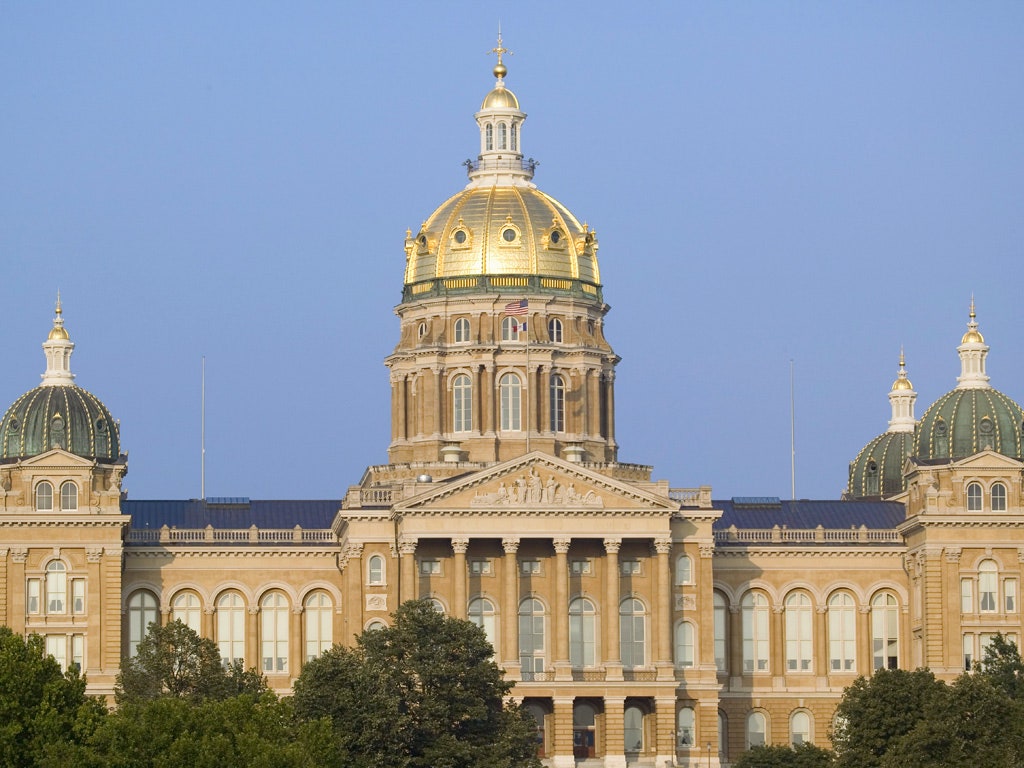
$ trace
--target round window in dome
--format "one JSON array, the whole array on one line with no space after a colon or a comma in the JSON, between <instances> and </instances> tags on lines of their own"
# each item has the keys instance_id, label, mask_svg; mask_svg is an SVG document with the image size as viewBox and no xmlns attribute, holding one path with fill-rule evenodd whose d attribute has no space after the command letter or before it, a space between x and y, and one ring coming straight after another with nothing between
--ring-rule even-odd
<instances>
[{"instance_id":1,"label":"round window in dome","mask_svg":"<svg viewBox=\"0 0 1024 768\"><path fill-rule=\"evenodd\" d=\"M461 245L465 243L467 239L467 233L463 230L459 229L454 234L454 239L456 243Z\"/></svg>"},{"instance_id":2,"label":"round window in dome","mask_svg":"<svg viewBox=\"0 0 1024 768\"><path fill-rule=\"evenodd\" d=\"M561 239L561 234L557 229L551 233L550 238L550 242L553 244L558 244Z\"/></svg>"},{"instance_id":3,"label":"round window in dome","mask_svg":"<svg viewBox=\"0 0 1024 768\"><path fill-rule=\"evenodd\" d=\"M946 434L947 428L946 423L940 418L935 425L935 431L937 435L943 436Z\"/></svg>"},{"instance_id":4,"label":"round window in dome","mask_svg":"<svg viewBox=\"0 0 1024 768\"><path fill-rule=\"evenodd\" d=\"M15 418L9 422L9 431L13 432L17 432L20 426L19 421Z\"/></svg>"},{"instance_id":5,"label":"round window in dome","mask_svg":"<svg viewBox=\"0 0 1024 768\"><path fill-rule=\"evenodd\" d=\"M96 428L98 432L105 432L107 427L105 419L101 418L96 421Z\"/></svg>"},{"instance_id":6,"label":"round window in dome","mask_svg":"<svg viewBox=\"0 0 1024 768\"><path fill-rule=\"evenodd\" d=\"M989 434L993 432L993 424L988 418L984 418L979 425L979 429L981 433L985 434Z\"/></svg>"},{"instance_id":7,"label":"round window in dome","mask_svg":"<svg viewBox=\"0 0 1024 768\"><path fill-rule=\"evenodd\" d=\"M510 228L505 228L502 232L502 236L505 241L510 243L516 241L517 234L514 229L509 227Z\"/></svg>"},{"instance_id":8,"label":"round window in dome","mask_svg":"<svg viewBox=\"0 0 1024 768\"><path fill-rule=\"evenodd\" d=\"M427 242L427 239L425 235L421 235L418 239L419 244L422 246L426 246Z\"/></svg>"}]
</instances>

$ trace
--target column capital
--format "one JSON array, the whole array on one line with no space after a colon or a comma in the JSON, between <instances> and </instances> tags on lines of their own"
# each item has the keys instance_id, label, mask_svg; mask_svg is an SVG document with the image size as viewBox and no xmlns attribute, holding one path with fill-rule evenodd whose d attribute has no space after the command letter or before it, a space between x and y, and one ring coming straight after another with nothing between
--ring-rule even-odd
<instances>
[{"instance_id":1,"label":"column capital","mask_svg":"<svg viewBox=\"0 0 1024 768\"><path fill-rule=\"evenodd\" d=\"M671 552L672 542L671 538L665 537L661 537L654 539L653 544L655 551L658 555L667 555Z\"/></svg>"},{"instance_id":2,"label":"column capital","mask_svg":"<svg viewBox=\"0 0 1024 768\"><path fill-rule=\"evenodd\" d=\"M470 542L468 538L453 538L451 541L451 545L454 553L464 555L467 551Z\"/></svg>"},{"instance_id":3,"label":"column capital","mask_svg":"<svg viewBox=\"0 0 1024 768\"><path fill-rule=\"evenodd\" d=\"M103 554L103 548L87 548L86 551L87 562L92 563L100 562Z\"/></svg>"},{"instance_id":4,"label":"column capital","mask_svg":"<svg viewBox=\"0 0 1024 768\"><path fill-rule=\"evenodd\" d=\"M556 554L567 554L571 544L571 538L557 538L553 540L553 544Z\"/></svg>"},{"instance_id":5,"label":"column capital","mask_svg":"<svg viewBox=\"0 0 1024 768\"><path fill-rule=\"evenodd\" d=\"M507 537L502 539L502 546L505 554L516 554L520 544L520 538Z\"/></svg>"},{"instance_id":6,"label":"column capital","mask_svg":"<svg viewBox=\"0 0 1024 768\"><path fill-rule=\"evenodd\" d=\"M398 546L400 554L405 555L414 555L418 544L418 539L414 538L407 538L403 537L399 542Z\"/></svg>"},{"instance_id":7,"label":"column capital","mask_svg":"<svg viewBox=\"0 0 1024 768\"><path fill-rule=\"evenodd\" d=\"M699 544L699 553L701 558L712 558L715 551L715 546L713 542L709 544Z\"/></svg>"},{"instance_id":8,"label":"column capital","mask_svg":"<svg viewBox=\"0 0 1024 768\"><path fill-rule=\"evenodd\" d=\"M620 550L622 543L622 539L619 537L615 537L611 538L605 538L603 542L606 553L611 554L617 554Z\"/></svg>"},{"instance_id":9,"label":"column capital","mask_svg":"<svg viewBox=\"0 0 1024 768\"><path fill-rule=\"evenodd\" d=\"M12 547L10 550L10 555L13 562L22 564L26 562L28 553L28 549L23 547Z\"/></svg>"}]
</instances>

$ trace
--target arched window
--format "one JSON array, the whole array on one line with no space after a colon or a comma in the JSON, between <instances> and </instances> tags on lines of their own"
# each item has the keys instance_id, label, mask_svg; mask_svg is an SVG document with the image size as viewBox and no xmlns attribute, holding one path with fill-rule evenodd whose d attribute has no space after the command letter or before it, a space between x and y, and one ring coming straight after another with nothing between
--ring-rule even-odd
<instances>
[{"instance_id":1,"label":"arched window","mask_svg":"<svg viewBox=\"0 0 1024 768\"><path fill-rule=\"evenodd\" d=\"M557 318L551 318L548 322L548 330L549 340L553 343L562 343L563 339L563 329L562 322Z\"/></svg>"},{"instance_id":2,"label":"arched window","mask_svg":"<svg viewBox=\"0 0 1024 768\"><path fill-rule=\"evenodd\" d=\"M745 673L758 672L767 672L769 668L769 611L767 599L764 594L757 592L747 592L741 601L743 666Z\"/></svg>"},{"instance_id":3,"label":"arched window","mask_svg":"<svg viewBox=\"0 0 1024 768\"><path fill-rule=\"evenodd\" d=\"M519 650L523 681L534 680L536 674L544 672L545 668L545 628L544 607L540 600L533 598L527 598L521 601L518 614L519 622Z\"/></svg>"},{"instance_id":4,"label":"arched window","mask_svg":"<svg viewBox=\"0 0 1024 768\"><path fill-rule=\"evenodd\" d=\"M67 570L65 564L59 560L54 560L46 565L46 577L45 582L47 614L62 614L66 612L67 605L66 601L67 585Z\"/></svg>"},{"instance_id":5,"label":"arched window","mask_svg":"<svg viewBox=\"0 0 1024 768\"><path fill-rule=\"evenodd\" d=\"M812 634L813 613L809 597L803 593L795 593L788 596L785 603L786 655L788 671L807 672L813 671L812 658L813 647Z\"/></svg>"},{"instance_id":6,"label":"arched window","mask_svg":"<svg viewBox=\"0 0 1024 768\"><path fill-rule=\"evenodd\" d=\"M537 749L537 757L544 758L547 754L546 735L545 722L549 711L542 704L534 702L527 702L524 706L533 719L536 725L536 730L535 741Z\"/></svg>"},{"instance_id":7,"label":"arched window","mask_svg":"<svg viewBox=\"0 0 1024 768\"><path fill-rule=\"evenodd\" d=\"M76 484L70 480L62 483L60 490L60 501L61 511L78 511L78 489Z\"/></svg>"},{"instance_id":8,"label":"arched window","mask_svg":"<svg viewBox=\"0 0 1024 768\"><path fill-rule=\"evenodd\" d=\"M979 585L979 610L983 613L997 612L998 600L998 569L996 563L991 560L985 560L979 566L979 575L978 579Z\"/></svg>"},{"instance_id":9,"label":"arched window","mask_svg":"<svg viewBox=\"0 0 1024 768\"><path fill-rule=\"evenodd\" d=\"M552 374L550 378L550 429L554 432L565 432L565 385L563 377L559 374Z\"/></svg>"},{"instance_id":10,"label":"arched window","mask_svg":"<svg viewBox=\"0 0 1024 768\"><path fill-rule=\"evenodd\" d=\"M516 316L506 316L502 319L501 326L501 335L502 341L515 341L519 340L519 333L524 328L524 324L519 321Z\"/></svg>"},{"instance_id":11,"label":"arched window","mask_svg":"<svg viewBox=\"0 0 1024 768\"><path fill-rule=\"evenodd\" d=\"M897 600L892 594L883 593L876 596L872 601L871 611L872 619L872 641L873 669L898 669L899 645L898 620L899 612Z\"/></svg>"},{"instance_id":12,"label":"arched window","mask_svg":"<svg viewBox=\"0 0 1024 768\"><path fill-rule=\"evenodd\" d=\"M330 597L325 592L314 592L306 597L303 605L304 611L305 637L305 657L307 661L317 658L324 652L333 646L333 605Z\"/></svg>"},{"instance_id":13,"label":"arched window","mask_svg":"<svg viewBox=\"0 0 1024 768\"><path fill-rule=\"evenodd\" d=\"M639 753L643 751L644 747L644 730L643 726L644 714L643 710L639 707L635 705L630 705L625 708L624 717L624 744L626 753Z\"/></svg>"},{"instance_id":14,"label":"arched window","mask_svg":"<svg viewBox=\"0 0 1024 768\"><path fill-rule=\"evenodd\" d=\"M476 598L470 601L468 608L468 620L484 630L486 636L493 649L498 650L497 627L497 618L496 611L492 602L485 598Z\"/></svg>"},{"instance_id":15,"label":"arched window","mask_svg":"<svg viewBox=\"0 0 1024 768\"><path fill-rule=\"evenodd\" d=\"M967 511L981 511L983 507L982 502L982 488L979 482L971 482L967 488Z\"/></svg>"},{"instance_id":16,"label":"arched window","mask_svg":"<svg viewBox=\"0 0 1024 768\"><path fill-rule=\"evenodd\" d=\"M454 339L455 343L466 343L470 341L470 324L468 319L463 317L456 320L454 324Z\"/></svg>"},{"instance_id":17,"label":"arched window","mask_svg":"<svg viewBox=\"0 0 1024 768\"><path fill-rule=\"evenodd\" d=\"M793 746L798 746L810 742L810 718L807 712L803 711L797 711L791 714L790 723L790 741Z\"/></svg>"},{"instance_id":18,"label":"arched window","mask_svg":"<svg viewBox=\"0 0 1024 768\"><path fill-rule=\"evenodd\" d=\"M513 151L518 151L518 127L517 123L513 122L510 127L511 140L510 143L510 149Z\"/></svg>"},{"instance_id":19,"label":"arched window","mask_svg":"<svg viewBox=\"0 0 1024 768\"><path fill-rule=\"evenodd\" d=\"M589 702L577 699L573 707L573 740L574 754L577 759L593 758L596 754L596 720L597 710L595 706Z\"/></svg>"},{"instance_id":20,"label":"arched window","mask_svg":"<svg viewBox=\"0 0 1024 768\"><path fill-rule=\"evenodd\" d=\"M444 604L437 598L430 598L430 602L434 610L438 613L442 615L446 615L446 610Z\"/></svg>"},{"instance_id":21,"label":"arched window","mask_svg":"<svg viewBox=\"0 0 1024 768\"><path fill-rule=\"evenodd\" d=\"M500 425L502 431L521 431L521 383L519 377L513 373L507 373L502 375L499 382L500 398Z\"/></svg>"},{"instance_id":22,"label":"arched window","mask_svg":"<svg viewBox=\"0 0 1024 768\"><path fill-rule=\"evenodd\" d=\"M37 511L53 511L53 487L50 482L44 480L37 484L35 492L35 507Z\"/></svg>"},{"instance_id":23,"label":"arched window","mask_svg":"<svg viewBox=\"0 0 1024 768\"><path fill-rule=\"evenodd\" d=\"M991 508L993 512L1002 512L1007 510L1007 493L1006 486L1000 482L995 482L991 488Z\"/></svg>"},{"instance_id":24,"label":"arched window","mask_svg":"<svg viewBox=\"0 0 1024 768\"><path fill-rule=\"evenodd\" d=\"M150 625L158 621L158 606L156 597L148 591L140 591L135 593L129 598L128 607L128 621L129 657L135 657L139 643L146 637Z\"/></svg>"},{"instance_id":25,"label":"arched window","mask_svg":"<svg viewBox=\"0 0 1024 768\"><path fill-rule=\"evenodd\" d=\"M264 673L279 674L288 673L289 641L289 607L285 596L278 592L272 592L263 597L260 603L261 627L261 651L262 669Z\"/></svg>"},{"instance_id":26,"label":"arched window","mask_svg":"<svg viewBox=\"0 0 1024 768\"><path fill-rule=\"evenodd\" d=\"M381 620L376 619L371 621L367 624L366 631L380 631L386 629L387 625Z\"/></svg>"},{"instance_id":27,"label":"arched window","mask_svg":"<svg viewBox=\"0 0 1024 768\"><path fill-rule=\"evenodd\" d=\"M459 374L454 379L452 385L453 431L457 433L472 431L472 385L470 377L465 374Z\"/></svg>"},{"instance_id":28,"label":"arched window","mask_svg":"<svg viewBox=\"0 0 1024 768\"><path fill-rule=\"evenodd\" d=\"M677 717L677 740L679 748L688 749L695 745L695 731L694 727L695 721L694 710L690 707L684 707L679 710Z\"/></svg>"},{"instance_id":29,"label":"arched window","mask_svg":"<svg viewBox=\"0 0 1024 768\"><path fill-rule=\"evenodd\" d=\"M676 562L676 585L685 585L693 583L693 576L692 559L687 555L681 555Z\"/></svg>"},{"instance_id":30,"label":"arched window","mask_svg":"<svg viewBox=\"0 0 1024 768\"><path fill-rule=\"evenodd\" d=\"M498 149L503 150L507 149L507 125L503 122L498 124Z\"/></svg>"},{"instance_id":31,"label":"arched window","mask_svg":"<svg viewBox=\"0 0 1024 768\"><path fill-rule=\"evenodd\" d=\"M570 660L571 666L577 668L593 666L596 660L596 610L594 604L587 598L576 598L569 604L569 642Z\"/></svg>"},{"instance_id":32,"label":"arched window","mask_svg":"<svg viewBox=\"0 0 1024 768\"><path fill-rule=\"evenodd\" d=\"M627 668L644 666L646 661L645 646L645 634L646 612L643 602L635 598L627 598L620 603L619 610L620 649L623 666Z\"/></svg>"},{"instance_id":33,"label":"arched window","mask_svg":"<svg viewBox=\"0 0 1024 768\"><path fill-rule=\"evenodd\" d=\"M713 596L714 644L714 651L716 667L718 672L728 672L727 639L728 610L725 598L721 593L715 591Z\"/></svg>"},{"instance_id":34,"label":"arched window","mask_svg":"<svg viewBox=\"0 0 1024 768\"><path fill-rule=\"evenodd\" d=\"M485 150L489 151L493 149L493 127L490 123L485 126Z\"/></svg>"},{"instance_id":35,"label":"arched window","mask_svg":"<svg viewBox=\"0 0 1024 768\"><path fill-rule=\"evenodd\" d=\"M217 642L222 662L227 668L236 660L244 662L245 650L245 608L242 596L235 592L228 592L221 596L216 603L217 617L216 625L217 629Z\"/></svg>"},{"instance_id":36,"label":"arched window","mask_svg":"<svg viewBox=\"0 0 1024 768\"><path fill-rule=\"evenodd\" d=\"M199 596L192 592L182 592L175 596L172 602L171 620L181 622L197 633L201 632L201 613Z\"/></svg>"},{"instance_id":37,"label":"arched window","mask_svg":"<svg viewBox=\"0 0 1024 768\"><path fill-rule=\"evenodd\" d=\"M368 583L371 585L381 585L385 584L385 566L383 557L375 554L368 559Z\"/></svg>"},{"instance_id":38,"label":"arched window","mask_svg":"<svg viewBox=\"0 0 1024 768\"><path fill-rule=\"evenodd\" d=\"M747 718L747 748L765 745L765 735L767 731L765 714L758 712L751 712Z\"/></svg>"},{"instance_id":39,"label":"arched window","mask_svg":"<svg viewBox=\"0 0 1024 768\"><path fill-rule=\"evenodd\" d=\"M694 634L693 625L688 622L681 622L676 626L675 639L675 652L676 666L682 668L689 668L694 666Z\"/></svg>"},{"instance_id":40,"label":"arched window","mask_svg":"<svg viewBox=\"0 0 1024 768\"><path fill-rule=\"evenodd\" d=\"M831 596L828 602L829 666L831 672L856 672L856 610L853 597L844 591Z\"/></svg>"}]
</instances>

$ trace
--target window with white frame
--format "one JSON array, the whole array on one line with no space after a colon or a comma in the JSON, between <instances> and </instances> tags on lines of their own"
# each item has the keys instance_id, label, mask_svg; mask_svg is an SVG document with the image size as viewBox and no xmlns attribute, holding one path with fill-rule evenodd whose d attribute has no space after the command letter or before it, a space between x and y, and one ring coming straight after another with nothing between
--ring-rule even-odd
<instances>
[{"instance_id":1,"label":"window with white frame","mask_svg":"<svg viewBox=\"0 0 1024 768\"><path fill-rule=\"evenodd\" d=\"M502 318L501 327L501 337L502 341L516 341L520 339L519 334L525 324L520 322L516 316L506 316Z\"/></svg>"},{"instance_id":2,"label":"window with white frame","mask_svg":"<svg viewBox=\"0 0 1024 768\"><path fill-rule=\"evenodd\" d=\"M1004 611L1007 613L1017 613L1017 578L1008 578L1003 581L1004 601Z\"/></svg>"},{"instance_id":3,"label":"window with white frame","mask_svg":"<svg viewBox=\"0 0 1024 768\"><path fill-rule=\"evenodd\" d=\"M786 653L787 670L794 672L813 672L812 656L813 652L813 612L809 596L804 593L793 593L786 598L785 605Z\"/></svg>"},{"instance_id":4,"label":"window with white frame","mask_svg":"<svg viewBox=\"0 0 1024 768\"><path fill-rule=\"evenodd\" d=\"M676 666L682 668L693 668L695 656L694 649L694 629L692 623L684 621L676 625L675 640L675 652Z\"/></svg>"},{"instance_id":5,"label":"window with white frame","mask_svg":"<svg viewBox=\"0 0 1024 768\"><path fill-rule=\"evenodd\" d=\"M488 641L494 650L498 648L497 625L497 614L494 604L488 599L479 597L470 601L467 613L470 622L483 629Z\"/></svg>"},{"instance_id":6,"label":"window with white frame","mask_svg":"<svg viewBox=\"0 0 1024 768\"><path fill-rule=\"evenodd\" d=\"M85 613L85 580L81 578L71 579L71 612L76 615L81 615Z\"/></svg>"},{"instance_id":7,"label":"window with white frame","mask_svg":"<svg viewBox=\"0 0 1024 768\"><path fill-rule=\"evenodd\" d=\"M747 592L741 602L743 668L745 673L758 672L767 672L769 668L769 608L766 596L759 592Z\"/></svg>"},{"instance_id":8,"label":"window with white frame","mask_svg":"<svg viewBox=\"0 0 1024 768\"><path fill-rule=\"evenodd\" d=\"M518 151L518 127L517 123L513 122L510 127L510 148L513 152Z\"/></svg>"},{"instance_id":9,"label":"window with white frame","mask_svg":"<svg viewBox=\"0 0 1024 768\"><path fill-rule=\"evenodd\" d=\"M765 736L767 731L765 714L756 711L749 714L747 720L747 748L751 748L765 745Z\"/></svg>"},{"instance_id":10,"label":"window with white frame","mask_svg":"<svg viewBox=\"0 0 1024 768\"><path fill-rule=\"evenodd\" d=\"M801 710L792 713L790 720L790 743L795 747L797 747L810 742L810 718L807 712Z\"/></svg>"},{"instance_id":11,"label":"window with white frame","mask_svg":"<svg viewBox=\"0 0 1024 768\"><path fill-rule=\"evenodd\" d=\"M245 607L243 598L239 593L229 592L220 596L216 604L216 618L217 642L222 662L227 668L237 660L244 663L245 655Z\"/></svg>"},{"instance_id":12,"label":"window with white frame","mask_svg":"<svg viewBox=\"0 0 1024 768\"><path fill-rule=\"evenodd\" d=\"M899 633L898 629L899 615L898 601L891 593L883 593L878 595L872 600L871 611L872 633L872 659L873 669L897 669L899 664Z\"/></svg>"},{"instance_id":13,"label":"window with white frame","mask_svg":"<svg viewBox=\"0 0 1024 768\"><path fill-rule=\"evenodd\" d=\"M728 609L725 597L720 592L714 592L713 599L713 609L714 653L717 672L728 672L727 640Z\"/></svg>"},{"instance_id":14,"label":"window with white frame","mask_svg":"<svg viewBox=\"0 0 1024 768\"><path fill-rule=\"evenodd\" d=\"M679 748L688 749L695 745L695 715L693 707L682 707L679 711L677 717L677 741Z\"/></svg>"},{"instance_id":15,"label":"window with white frame","mask_svg":"<svg viewBox=\"0 0 1024 768\"><path fill-rule=\"evenodd\" d=\"M37 511L46 512L53 510L53 485L48 481L45 480L38 483L35 490L35 508Z\"/></svg>"},{"instance_id":16,"label":"window with white frame","mask_svg":"<svg viewBox=\"0 0 1024 768\"><path fill-rule=\"evenodd\" d=\"M544 672L546 655L545 642L545 612L543 603L537 598L526 598L520 602L518 614L519 628L518 634L520 662L524 681L534 680L537 674Z\"/></svg>"},{"instance_id":17,"label":"window with white frame","mask_svg":"<svg viewBox=\"0 0 1024 768\"><path fill-rule=\"evenodd\" d=\"M592 561L589 559L574 559L570 561L570 572L575 575L588 575L592 573Z\"/></svg>"},{"instance_id":18,"label":"window with white frame","mask_svg":"<svg viewBox=\"0 0 1024 768\"><path fill-rule=\"evenodd\" d=\"M54 658L64 673L68 670L69 664L75 666L80 670L84 669L85 645L84 634L52 634L45 636L45 652Z\"/></svg>"},{"instance_id":19,"label":"window with white frame","mask_svg":"<svg viewBox=\"0 0 1024 768\"><path fill-rule=\"evenodd\" d=\"M596 661L596 610L592 601L585 598L576 598L569 604L569 638L570 662L573 667L578 668L593 666Z\"/></svg>"},{"instance_id":20,"label":"window with white frame","mask_svg":"<svg viewBox=\"0 0 1024 768\"><path fill-rule=\"evenodd\" d=\"M369 557L367 565L367 572L368 584L377 586L385 584L385 566L384 559L381 555L375 554Z\"/></svg>"},{"instance_id":21,"label":"window with white frame","mask_svg":"<svg viewBox=\"0 0 1024 768\"><path fill-rule=\"evenodd\" d=\"M457 433L471 432L472 428L472 383L470 377L465 374L459 374L453 379L452 390L453 431Z\"/></svg>"},{"instance_id":22,"label":"window with white frame","mask_svg":"<svg viewBox=\"0 0 1024 768\"><path fill-rule=\"evenodd\" d=\"M69 480L61 483L60 494L60 505L61 511L78 511L78 486L73 482Z\"/></svg>"},{"instance_id":23,"label":"window with white frame","mask_svg":"<svg viewBox=\"0 0 1024 768\"><path fill-rule=\"evenodd\" d=\"M318 591L307 596L304 601L303 608L305 631L305 657L307 661L317 658L333 646L333 616L334 610L332 600L326 593Z\"/></svg>"},{"instance_id":24,"label":"window with white frame","mask_svg":"<svg viewBox=\"0 0 1024 768\"><path fill-rule=\"evenodd\" d=\"M829 668L831 672L856 672L856 620L857 612L853 597L844 591L830 596L828 603L829 659Z\"/></svg>"},{"instance_id":25,"label":"window with white frame","mask_svg":"<svg viewBox=\"0 0 1024 768\"><path fill-rule=\"evenodd\" d=\"M493 564L491 560L487 559L474 559L470 561L470 570L471 574L479 576L489 576L493 574Z\"/></svg>"},{"instance_id":26,"label":"window with white frame","mask_svg":"<svg viewBox=\"0 0 1024 768\"><path fill-rule=\"evenodd\" d=\"M565 432L565 398L566 388L564 379L561 375L556 373L551 375L549 384L550 414L550 430L554 432Z\"/></svg>"},{"instance_id":27,"label":"window with white frame","mask_svg":"<svg viewBox=\"0 0 1024 768\"><path fill-rule=\"evenodd\" d=\"M1001 482L997 482L992 485L990 493L991 501L991 508L993 512L1002 512L1007 510L1007 490L1005 485Z\"/></svg>"},{"instance_id":28,"label":"window with white frame","mask_svg":"<svg viewBox=\"0 0 1024 768\"><path fill-rule=\"evenodd\" d=\"M41 607L42 581L38 578L28 578L26 588L26 612L31 615L35 615L41 613Z\"/></svg>"},{"instance_id":29,"label":"window with white frame","mask_svg":"<svg viewBox=\"0 0 1024 768\"><path fill-rule=\"evenodd\" d=\"M979 609L980 613L995 613L998 609L998 570L995 562L991 560L986 560L979 564L978 585Z\"/></svg>"},{"instance_id":30,"label":"window with white frame","mask_svg":"<svg viewBox=\"0 0 1024 768\"><path fill-rule=\"evenodd\" d=\"M524 559L520 561L520 570L523 575L538 575L542 572L541 565L541 561L537 559Z\"/></svg>"},{"instance_id":31,"label":"window with white frame","mask_svg":"<svg viewBox=\"0 0 1024 768\"><path fill-rule=\"evenodd\" d=\"M463 317L455 320L454 327L454 339L455 343L468 343L470 340L470 323L468 319Z\"/></svg>"},{"instance_id":32,"label":"window with white frame","mask_svg":"<svg viewBox=\"0 0 1024 768\"><path fill-rule=\"evenodd\" d=\"M67 574L67 569L64 563L58 560L54 560L46 565L45 587L46 597L46 613L51 614L62 614L66 612Z\"/></svg>"},{"instance_id":33,"label":"window with white frame","mask_svg":"<svg viewBox=\"0 0 1024 768\"><path fill-rule=\"evenodd\" d=\"M974 613L974 600L973 593L974 579L970 578L962 578L960 583L961 601L961 613Z\"/></svg>"},{"instance_id":34,"label":"window with white frame","mask_svg":"<svg viewBox=\"0 0 1024 768\"><path fill-rule=\"evenodd\" d=\"M693 562L691 557L685 554L678 557L676 561L676 570L675 574L676 585L687 585L693 583Z\"/></svg>"},{"instance_id":35,"label":"window with white frame","mask_svg":"<svg viewBox=\"0 0 1024 768\"><path fill-rule=\"evenodd\" d=\"M511 373L506 373L501 376L499 383L500 403L500 428L504 431L521 431L521 381L518 375Z\"/></svg>"},{"instance_id":36,"label":"window with white frame","mask_svg":"<svg viewBox=\"0 0 1024 768\"><path fill-rule=\"evenodd\" d=\"M493 125L488 123L485 127L485 150L489 151L493 150Z\"/></svg>"},{"instance_id":37,"label":"window with white frame","mask_svg":"<svg viewBox=\"0 0 1024 768\"><path fill-rule=\"evenodd\" d=\"M150 625L158 621L158 607L157 598L151 592L142 590L132 594L128 602L128 624L129 656L134 657L137 652L138 645L147 635Z\"/></svg>"},{"instance_id":38,"label":"window with white frame","mask_svg":"<svg viewBox=\"0 0 1024 768\"><path fill-rule=\"evenodd\" d=\"M498 124L498 149L501 150L507 149L507 127L506 123L502 122Z\"/></svg>"},{"instance_id":39,"label":"window with white frame","mask_svg":"<svg viewBox=\"0 0 1024 768\"><path fill-rule=\"evenodd\" d=\"M964 671L970 671L975 668L978 663L984 661L986 650L992 642L996 633L986 632L982 633L967 633L963 635ZM1016 640L1008 635L1005 638Z\"/></svg>"},{"instance_id":40,"label":"window with white frame","mask_svg":"<svg viewBox=\"0 0 1024 768\"><path fill-rule=\"evenodd\" d=\"M645 635L646 615L645 606L641 600L634 598L627 598L620 603L619 610L620 652L623 666L627 668L643 667L646 662L646 639Z\"/></svg>"},{"instance_id":41,"label":"window with white frame","mask_svg":"<svg viewBox=\"0 0 1024 768\"><path fill-rule=\"evenodd\" d=\"M628 753L639 753L643 751L644 747L644 729L643 725L644 713L640 707L633 705L625 707L624 718L624 739L625 751Z\"/></svg>"},{"instance_id":42,"label":"window with white frame","mask_svg":"<svg viewBox=\"0 0 1024 768\"><path fill-rule=\"evenodd\" d=\"M171 607L171 620L181 622L197 633L201 632L201 604L198 595L189 591L178 593L173 599Z\"/></svg>"},{"instance_id":43,"label":"window with white frame","mask_svg":"<svg viewBox=\"0 0 1024 768\"><path fill-rule=\"evenodd\" d=\"M557 318L551 318L548 322L548 333L550 341L554 343L562 343L563 339L563 326L561 320Z\"/></svg>"},{"instance_id":44,"label":"window with white frame","mask_svg":"<svg viewBox=\"0 0 1024 768\"><path fill-rule=\"evenodd\" d=\"M284 595L278 592L271 592L263 597L260 602L261 634L261 653L262 671L267 674L280 674L288 672L289 643L289 609L288 602Z\"/></svg>"},{"instance_id":45,"label":"window with white frame","mask_svg":"<svg viewBox=\"0 0 1024 768\"><path fill-rule=\"evenodd\" d=\"M982 487L980 483L972 482L967 485L967 511L981 511L983 507L982 496Z\"/></svg>"}]
</instances>

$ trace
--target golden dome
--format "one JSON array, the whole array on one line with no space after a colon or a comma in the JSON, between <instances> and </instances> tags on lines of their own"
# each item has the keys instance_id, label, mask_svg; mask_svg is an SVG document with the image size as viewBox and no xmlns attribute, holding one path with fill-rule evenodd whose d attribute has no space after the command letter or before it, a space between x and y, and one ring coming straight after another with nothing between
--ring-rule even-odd
<instances>
[{"instance_id":1,"label":"golden dome","mask_svg":"<svg viewBox=\"0 0 1024 768\"><path fill-rule=\"evenodd\" d=\"M54 326L51 330L48 336L48 340L69 340L69 334L65 328L58 326Z\"/></svg>"},{"instance_id":2,"label":"golden dome","mask_svg":"<svg viewBox=\"0 0 1024 768\"><path fill-rule=\"evenodd\" d=\"M407 285L440 278L492 275L532 275L577 280L599 285L600 277L596 254L598 247L596 234L580 223L566 207L550 196L531 186L493 186L469 187L450 198L434 211L415 236L406 240L407 265L405 281Z\"/></svg>"},{"instance_id":3,"label":"golden dome","mask_svg":"<svg viewBox=\"0 0 1024 768\"><path fill-rule=\"evenodd\" d=\"M892 391L912 390L913 388L912 383L906 378L899 378L893 382Z\"/></svg>"},{"instance_id":4,"label":"golden dome","mask_svg":"<svg viewBox=\"0 0 1024 768\"><path fill-rule=\"evenodd\" d=\"M500 86L490 91L482 102L481 110L492 109L513 109L518 111L520 108L518 100L514 93L504 87Z\"/></svg>"},{"instance_id":5,"label":"golden dome","mask_svg":"<svg viewBox=\"0 0 1024 768\"><path fill-rule=\"evenodd\" d=\"M913 386L907 376L905 364L905 355L901 348L899 363L899 370L898 377L894 382L892 386L891 391L895 392L900 391L913 391Z\"/></svg>"},{"instance_id":6,"label":"golden dome","mask_svg":"<svg viewBox=\"0 0 1024 768\"><path fill-rule=\"evenodd\" d=\"M984 339L981 333L975 328L974 328L967 331L963 336L961 342L962 344L973 343L984 343Z\"/></svg>"}]
</instances>

